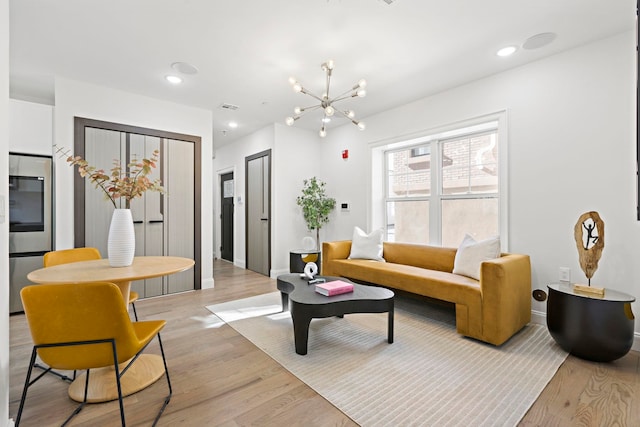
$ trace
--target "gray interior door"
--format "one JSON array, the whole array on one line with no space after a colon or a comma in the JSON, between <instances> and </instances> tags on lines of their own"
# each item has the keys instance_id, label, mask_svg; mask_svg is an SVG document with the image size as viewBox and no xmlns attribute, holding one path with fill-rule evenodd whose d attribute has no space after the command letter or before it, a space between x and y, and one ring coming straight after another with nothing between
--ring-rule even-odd
<instances>
[{"instance_id":1,"label":"gray interior door","mask_svg":"<svg viewBox=\"0 0 640 427\"><path fill-rule=\"evenodd\" d=\"M247 226L246 239L246 265L248 269L264 275L269 276L270 272L270 159L271 150L268 150L246 158L246 222Z\"/></svg>"},{"instance_id":2,"label":"gray interior door","mask_svg":"<svg viewBox=\"0 0 640 427\"><path fill-rule=\"evenodd\" d=\"M154 150L160 150L160 163L149 176L151 180L160 178L165 189L165 195L155 192L147 192L140 198L132 201L130 207L133 216L136 239L136 256L179 256L197 260L199 246L195 240L201 227L197 227L199 219L195 208L200 205L195 196L198 187L194 167L196 163L196 150L193 142L117 130L84 127L84 156L90 164L107 171L111 169L114 159L119 159L122 165L128 164L132 159L150 158ZM78 246L92 246L99 249L103 257L107 257L107 238L113 207L111 203L104 199L104 194L89 184L84 186L83 197L84 237ZM148 297L200 288L200 282L195 280L200 270L195 268L174 275L132 282L132 288L142 297Z\"/></svg>"},{"instance_id":3,"label":"gray interior door","mask_svg":"<svg viewBox=\"0 0 640 427\"><path fill-rule=\"evenodd\" d=\"M84 234L85 241L83 246L98 248L103 258L107 258L107 242L109 227L114 208L103 192L97 189L87 181L84 187L84 197L86 209L84 210L85 230ZM94 165L99 169L104 169L108 173L113 165L114 160L120 160L121 164L126 164L123 154L126 146L126 141L122 132L93 128L86 128L85 133L86 144L84 157L90 165Z\"/></svg>"},{"instance_id":4,"label":"gray interior door","mask_svg":"<svg viewBox=\"0 0 640 427\"><path fill-rule=\"evenodd\" d=\"M164 256L164 227L163 196L157 192L147 192L140 198L132 200L130 204L134 225L136 240L136 256ZM128 157L134 159L150 158L155 149L161 152L160 163L148 176L149 180L161 179L164 183L163 174L165 168L163 158L164 151L161 138L138 134L129 134ZM164 291L164 277L155 278L132 282L132 288L142 296L146 297L162 295Z\"/></svg>"},{"instance_id":5,"label":"gray interior door","mask_svg":"<svg viewBox=\"0 0 640 427\"><path fill-rule=\"evenodd\" d=\"M166 192L164 212L169 221L165 221L164 227L165 232L164 239L165 255L183 257L193 259L195 255L194 242L196 235L194 219L195 202L194 173L193 167L195 160L194 144L186 141L167 139L165 153L165 166L163 181ZM194 290L194 273L189 270L183 272L163 277L166 284L165 293L172 293L190 290Z\"/></svg>"}]
</instances>

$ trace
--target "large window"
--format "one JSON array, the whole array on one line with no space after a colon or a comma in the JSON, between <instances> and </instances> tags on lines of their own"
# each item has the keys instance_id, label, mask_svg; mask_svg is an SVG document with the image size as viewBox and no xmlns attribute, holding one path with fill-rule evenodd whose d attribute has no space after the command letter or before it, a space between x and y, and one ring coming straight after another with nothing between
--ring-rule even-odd
<instances>
[{"instance_id":1,"label":"large window","mask_svg":"<svg viewBox=\"0 0 640 427\"><path fill-rule=\"evenodd\" d=\"M385 225L387 241L434 244L450 247L457 247L467 232L478 240L501 234L500 175L498 129L498 121L455 130L438 135L415 139L410 142L393 144L384 151L385 175Z\"/></svg>"}]
</instances>

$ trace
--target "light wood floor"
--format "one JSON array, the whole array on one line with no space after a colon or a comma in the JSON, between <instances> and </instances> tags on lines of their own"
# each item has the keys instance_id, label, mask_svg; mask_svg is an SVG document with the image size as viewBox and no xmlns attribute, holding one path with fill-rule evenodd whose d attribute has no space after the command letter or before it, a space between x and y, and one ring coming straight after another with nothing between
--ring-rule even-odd
<instances>
[{"instance_id":1,"label":"light wood floor","mask_svg":"<svg viewBox=\"0 0 640 427\"><path fill-rule=\"evenodd\" d=\"M174 391L172 400L158 423L162 426L224 426L229 427L250 425L267 426L355 426L354 422L227 325L217 324L205 305L276 291L275 280L235 267L223 261L216 261L214 265L215 289L206 290L139 301L136 305L140 319L165 319L168 323L162 334ZM640 426L640 353L632 352L623 358L611 364L600 364L569 357L521 422L519 426ZM48 374L30 390L21 425L25 427L58 425L75 409L75 403L67 397L68 384ZM11 365L9 414L15 418L31 349L30 338L24 315L13 315L10 320L10 347ZM152 386L124 400L128 425L150 425L167 392L166 382L163 378ZM117 402L88 405L70 425L83 426L112 426L120 423ZM155 342L147 351L158 352Z\"/></svg>"}]
</instances>

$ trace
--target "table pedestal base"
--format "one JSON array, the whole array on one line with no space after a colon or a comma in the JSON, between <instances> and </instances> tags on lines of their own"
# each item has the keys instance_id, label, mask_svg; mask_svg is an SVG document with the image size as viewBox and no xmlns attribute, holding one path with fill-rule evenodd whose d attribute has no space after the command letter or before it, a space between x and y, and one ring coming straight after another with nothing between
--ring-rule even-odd
<instances>
[{"instance_id":1,"label":"table pedestal base","mask_svg":"<svg viewBox=\"0 0 640 427\"><path fill-rule=\"evenodd\" d=\"M121 378L122 397L127 396L137 392L147 387L152 384L164 375L164 364L161 356L152 354L142 354L138 358ZM87 399L88 403L97 403L110 401L118 399L118 395L114 369L113 367L104 367L106 368L92 369L90 372ZM84 390L86 378L86 372L77 377L69 387L68 392L70 398L78 402L82 402L84 398ZM120 369L123 369L127 364L120 364Z\"/></svg>"}]
</instances>

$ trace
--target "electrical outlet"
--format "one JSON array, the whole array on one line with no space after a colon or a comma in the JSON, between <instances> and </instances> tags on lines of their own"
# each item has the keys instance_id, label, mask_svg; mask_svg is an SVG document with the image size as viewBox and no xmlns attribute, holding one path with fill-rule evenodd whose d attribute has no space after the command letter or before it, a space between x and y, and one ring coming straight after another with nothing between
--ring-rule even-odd
<instances>
[{"instance_id":1,"label":"electrical outlet","mask_svg":"<svg viewBox=\"0 0 640 427\"><path fill-rule=\"evenodd\" d=\"M570 268L563 267L559 267L559 280L563 282L570 282L571 278L571 273Z\"/></svg>"}]
</instances>

